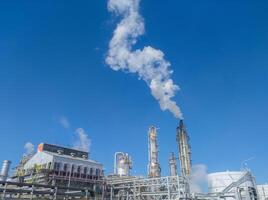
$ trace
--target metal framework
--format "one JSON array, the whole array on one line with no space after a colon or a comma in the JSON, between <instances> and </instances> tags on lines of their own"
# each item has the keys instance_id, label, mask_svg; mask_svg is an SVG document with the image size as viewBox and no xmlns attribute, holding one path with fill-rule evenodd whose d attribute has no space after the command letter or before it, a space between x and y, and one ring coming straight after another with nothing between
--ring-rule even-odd
<instances>
[{"instance_id":1,"label":"metal framework","mask_svg":"<svg viewBox=\"0 0 268 200\"><path fill-rule=\"evenodd\" d=\"M189 199L190 195L188 182L185 178L178 176L166 176L168 177L152 178L133 177L123 178L119 178L113 177L107 179L107 185L109 194L105 196L112 200L162 200Z\"/></svg>"},{"instance_id":2,"label":"metal framework","mask_svg":"<svg viewBox=\"0 0 268 200\"><path fill-rule=\"evenodd\" d=\"M86 188L63 187L39 184L22 183L16 182L12 182L0 181L0 199L3 200L11 200L15 199L22 200L28 199L31 200L35 199L42 200L57 200L82 199L86 200L93 199L97 199L97 193L93 190ZM104 198L100 196L98 199L102 199Z\"/></svg>"}]
</instances>

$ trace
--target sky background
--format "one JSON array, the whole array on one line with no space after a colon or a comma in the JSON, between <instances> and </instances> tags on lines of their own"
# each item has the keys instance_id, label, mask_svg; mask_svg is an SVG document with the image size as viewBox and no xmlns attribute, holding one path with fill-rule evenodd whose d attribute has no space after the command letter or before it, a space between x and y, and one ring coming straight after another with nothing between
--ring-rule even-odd
<instances>
[{"instance_id":1,"label":"sky background","mask_svg":"<svg viewBox=\"0 0 268 200\"><path fill-rule=\"evenodd\" d=\"M114 151L126 151L132 156L134 164L133 174L146 174L147 164L147 132L150 125L159 127L159 142L161 167L164 175L168 175L168 155L172 150L178 155L175 131L178 122L171 113L161 111L157 102L151 95L148 86L134 74L112 71L105 63L108 45L117 21L107 12L107 0L84 0L76 1L52 0L42 1L0 0L0 156L0 160L9 159L16 165L24 152L25 142L32 142L36 147L41 141L71 147L76 139L75 130L82 127L92 140L91 151L91 158L103 163L107 174L112 171ZM167 1L141 0L141 13L145 19L146 33L139 40L137 46L150 45L163 51L166 59L170 61L174 72L172 78L182 88L174 99L180 106L183 112L188 132L191 138L193 164L205 164L210 172L229 170L240 170L242 161L254 156L248 165L256 177L258 183L268 182L267 166L268 126L267 120L268 112L268 1L239 0ZM69 122L65 128L60 122L63 117Z\"/></svg>"}]
</instances>

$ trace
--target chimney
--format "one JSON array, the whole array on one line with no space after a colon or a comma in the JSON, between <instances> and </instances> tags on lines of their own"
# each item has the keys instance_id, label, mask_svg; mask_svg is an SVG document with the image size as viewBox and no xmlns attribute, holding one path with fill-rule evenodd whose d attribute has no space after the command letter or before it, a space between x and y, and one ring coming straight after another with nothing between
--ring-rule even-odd
<instances>
[{"instance_id":1,"label":"chimney","mask_svg":"<svg viewBox=\"0 0 268 200\"><path fill-rule=\"evenodd\" d=\"M180 164L181 174L183 176L189 176L191 171L191 149L189 143L189 137L186 130L183 120L180 120L179 125L177 128L177 134L176 136L178 145L179 153Z\"/></svg>"}]
</instances>

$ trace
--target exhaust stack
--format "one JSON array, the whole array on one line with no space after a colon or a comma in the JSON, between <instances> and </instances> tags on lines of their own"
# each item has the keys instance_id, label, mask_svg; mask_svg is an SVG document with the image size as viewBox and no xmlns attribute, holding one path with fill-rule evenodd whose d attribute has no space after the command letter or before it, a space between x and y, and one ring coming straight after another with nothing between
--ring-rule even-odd
<instances>
[{"instance_id":1,"label":"exhaust stack","mask_svg":"<svg viewBox=\"0 0 268 200\"><path fill-rule=\"evenodd\" d=\"M157 135L157 131L156 127L153 126L149 128L148 137L148 151L149 155L148 172L148 177L153 178L162 176L161 175L161 171L160 164L158 158L158 152Z\"/></svg>"},{"instance_id":2,"label":"exhaust stack","mask_svg":"<svg viewBox=\"0 0 268 200\"><path fill-rule=\"evenodd\" d=\"M191 172L191 148L189 144L189 137L187 133L186 129L184 125L183 120L180 120L179 125L177 128L177 135L176 135L179 151L180 167L182 176L189 176Z\"/></svg>"}]
</instances>

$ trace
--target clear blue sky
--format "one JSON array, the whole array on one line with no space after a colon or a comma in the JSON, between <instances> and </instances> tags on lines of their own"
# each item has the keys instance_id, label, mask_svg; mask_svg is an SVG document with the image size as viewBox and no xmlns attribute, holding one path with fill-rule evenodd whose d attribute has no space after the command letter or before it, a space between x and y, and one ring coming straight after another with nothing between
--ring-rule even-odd
<instances>
[{"instance_id":1,"label":"clear blue sky","mask_svg":"<svg viewBox=\"0 0 268 200\"><path fill-rule=\"evenodd\" d=\"M56 1L52 0L42 1L0 0L0 160L11 159L13 164L17 163L24 151L23 146L28 140L36 145L41 142L46 142L68 146L73 144L75 128L83 128L92 140L90 157L103 163L107 172L112 172L113 156L114 151L126 151L133 157L135 174L145 174L147 166L147 130L152 123L159 128L160 159L163 173L167 174L167 160L170 151L178 152L175 140L175 129L178 122L169 112L162 112L144 82L138 80L136 75L112 71L104 62L109 41L116 23L111 17L106 8L106 0ZM267 120L268 112L268 2L264 0L231 0L219 1L211 0L167 1L143 0L141 4L141 12L146 22L146 34L140 38L138 46L150 45L165 52L165 58L171 62L174 73L172 77L181 89L175 99L182 108L191 141L194 164L207 164L209 172L239 169L242 161L250 157L255 158L247 163L259 182L268 182L267 164L268 126ZM58 119L65 116L71 125L68 129L62 127Z\"/></svg>"}]
</instances>

